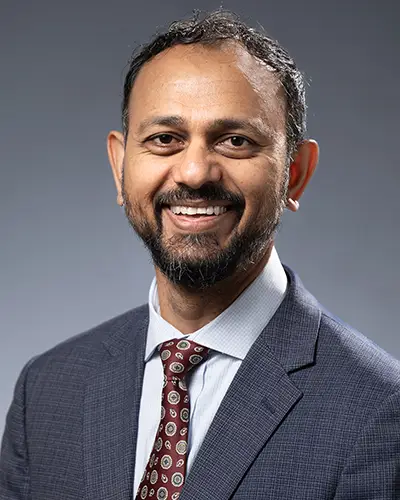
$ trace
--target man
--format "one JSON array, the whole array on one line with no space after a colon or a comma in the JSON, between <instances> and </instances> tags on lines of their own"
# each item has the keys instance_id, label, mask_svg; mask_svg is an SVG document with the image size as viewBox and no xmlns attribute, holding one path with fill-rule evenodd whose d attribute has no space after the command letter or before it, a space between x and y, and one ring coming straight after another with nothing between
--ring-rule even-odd
<instances>
[{"instance_id":1,"label":"man","mask_svg":"<svg viewBox=\"0 0 400 500\"><path fill-rule=\"evenodd\" d=\"M218 11L205 17L177 22L134 55L125 81L123 107L123 132L112 131L108 138L108 152L117 189L117 199L128 219L151 253L157 275L150 288L149 302L63 343L29 362L21 373L7 420L0 463L0 496L2 500L107 499L289 499L382 500L400 498L400 363L324 310L305 289L293 271L282 266L274 247L275 233L285 207L294 212L316 166L319 152L315 141L305 139L305 102L302 76L285 50L270 38L249 28L230 13Z\"/></svg>"}]
</instances>

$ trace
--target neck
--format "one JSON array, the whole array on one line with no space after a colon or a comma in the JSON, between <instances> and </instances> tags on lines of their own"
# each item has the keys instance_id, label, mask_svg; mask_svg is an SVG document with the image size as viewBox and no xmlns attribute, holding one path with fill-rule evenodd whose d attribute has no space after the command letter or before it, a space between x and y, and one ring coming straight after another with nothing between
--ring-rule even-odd
<instances>
[{"instance_id":1,"label":"neck","mask_svg":"<svg viewBox=\"0 0 400 500\"><path fill-rule=\"evenodd\" d=\"M214 319L233 303L238 296L251 284L261 272L268 261L272 250L272 244L260 261L250 267L246 273L235 275L229 278L209 289L200 291L189 291L178 285L171 283L156 267L156 277L161 316L173 326L184 334L189 334L194 332L206 325Z\"/></svg>"}]
</instances>

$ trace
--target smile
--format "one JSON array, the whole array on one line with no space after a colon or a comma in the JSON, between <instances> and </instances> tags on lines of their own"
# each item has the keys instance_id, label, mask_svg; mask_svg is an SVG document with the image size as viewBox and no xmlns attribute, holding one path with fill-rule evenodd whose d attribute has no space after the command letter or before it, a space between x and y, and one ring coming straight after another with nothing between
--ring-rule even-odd
<instances>
[{"instance_id":1,"label":"smile","mask_svg":"<svg viewBox=\"0 0 400 500\"><path fill-rule=\"evenodd\" d=\"M227 206L215 205L202 206L174 205L164 207L163 211L168 218L173 224L177 228L181 230L193 232L216 229L228 222L231 218L236 218L237 214Z\"/></svg>"},{"instance_id":2,"label":"smile","mask_svg":"<svg viewBox=\"0 0 400 500\"><path fill-rule=\"evenodd\" d=\"M206 207L182 206L171 206L170 209L176 215L180 214L192 216L195 215L205 215L209 216L214 215L218 216L226 212L228 208L225 206L210 206Z\"/></svg>"}]
</instances>

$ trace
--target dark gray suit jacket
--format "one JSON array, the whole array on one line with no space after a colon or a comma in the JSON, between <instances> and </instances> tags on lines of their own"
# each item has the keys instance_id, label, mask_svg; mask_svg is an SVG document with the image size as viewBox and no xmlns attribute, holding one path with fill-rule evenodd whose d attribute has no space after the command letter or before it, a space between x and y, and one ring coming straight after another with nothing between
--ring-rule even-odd
<instances>
[{"instance_id":1,"label":"dark gray suit jacket","mask_svg":"<svg viewBox=\"0 0 400 500\"><path fill-rule=\"evenodd\" d=\"M364 337L341 323L324 310L304 288L294 273L286 268L289 278L288 293L276 314L257 339L238 371L211 425L188 477L181 496L181 500L276 500L392 500L400 498L400 364ZM8 414L0 461L0 500L133 500L133 476L148 317L148 306L141 306L61 344L29 362L23 370L16 386L14 399Z\"/></svg>"}]
</instances>

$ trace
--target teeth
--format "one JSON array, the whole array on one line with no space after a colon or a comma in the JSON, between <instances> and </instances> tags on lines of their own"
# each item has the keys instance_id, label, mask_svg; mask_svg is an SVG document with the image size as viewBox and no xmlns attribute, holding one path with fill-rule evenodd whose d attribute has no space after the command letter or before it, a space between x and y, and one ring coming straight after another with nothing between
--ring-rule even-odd
<instances>
[{"instance_id":1,"label":"teeth","mask_svg":"<svg viewBox=\"0 0 400 500\"><path fill-rule=\"evenodd\" d=\"M228 208L220 206L199 207L171 206L170 209L174 214L195 215L199 214L206 215L219 215L225 213Z\"/></svg>"}]
</instances>

